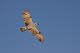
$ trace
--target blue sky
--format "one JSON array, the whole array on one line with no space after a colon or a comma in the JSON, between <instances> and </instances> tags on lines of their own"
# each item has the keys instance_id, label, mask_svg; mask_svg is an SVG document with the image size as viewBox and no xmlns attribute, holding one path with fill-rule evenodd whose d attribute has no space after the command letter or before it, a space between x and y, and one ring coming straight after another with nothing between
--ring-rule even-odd
<instances>
[{"instance_id":1,"label":"blue sky","mask_svg":"<svg viewBox=\"0 0 80 53\"><path fill-rule=\"evenodd\" d=\"M80 53L80 1L78 0L1 0L0 3L0 53L33 53L31 52L36 53ZM43 37L44 35L45 41L42 47L40 48L41 43L37 41L37 39L30 34L29 31L24 32L20 32L20 27L24 27L25 26L23 21L22 14L22 13L24 9L28 9L29 10L34 22L36 22L40 23L40 25L36 27L39 29L40 32L41 30Z\"/></svg>"}]
</instances>

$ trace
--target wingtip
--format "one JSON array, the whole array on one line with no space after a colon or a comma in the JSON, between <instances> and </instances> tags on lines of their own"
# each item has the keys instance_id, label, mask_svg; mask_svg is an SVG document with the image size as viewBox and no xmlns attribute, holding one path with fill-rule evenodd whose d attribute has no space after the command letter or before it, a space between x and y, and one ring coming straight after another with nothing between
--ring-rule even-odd
<instances>
[{"instance_id":1,"label":"wingtip","mask_svg":"<svg viewBox=\"0 0 80 53\"><path fill-rule=\"evenodd\" d=\"M44 41L44 39L39 39L39 41L43 43Z\"/></svg>"},{"instance_id":2,"label":"wingtip","mask_svg":"<svg viewBox=\"0 0 80 53\"><path fill-rule=\"evenodd\" d=\"M25 9L24 12L29 12L29 10Z\"/></svg>"},{"instance_id":3,"label":"wingtip","mask_svg":"<svg viewBox=\"0 0 80 53\"><path fill-rule=\"evenodd\" d=\"M19 29L21 30L19 31L24 32L24 29L22 28Z\"/></svg>"}]
</instances>

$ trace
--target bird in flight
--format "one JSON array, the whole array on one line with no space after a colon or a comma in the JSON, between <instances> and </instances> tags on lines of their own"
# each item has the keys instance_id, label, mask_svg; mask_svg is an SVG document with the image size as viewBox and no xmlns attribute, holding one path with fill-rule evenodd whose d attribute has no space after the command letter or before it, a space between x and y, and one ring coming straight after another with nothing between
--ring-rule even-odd
<instances>
[{"instance_id":1,"label":"bird in flight","mask_svg":"<svg viewBox=\"0 0 80 53\"><path fill-rule=\"evenodd\" d=\"M27 30L29 30L29 32L41 42L44 42L44 38L41 33L36 27L36 26L40 24L36 23L35 24L32 20L32 18L28 10L24 10L24 12L22 14L25 25L25 27L20 28L20 31L23 32Z\"/></svg>"}]
</instances>

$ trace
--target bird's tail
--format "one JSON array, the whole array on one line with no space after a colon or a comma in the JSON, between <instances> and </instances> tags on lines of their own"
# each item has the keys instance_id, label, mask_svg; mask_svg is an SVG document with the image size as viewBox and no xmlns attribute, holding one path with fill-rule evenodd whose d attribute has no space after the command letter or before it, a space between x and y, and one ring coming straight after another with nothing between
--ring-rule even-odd
<instances>
[{"instance_id":1,"label":"bird's tail","mask_svg":"<svg viewBox=\"0 0 80 53\"><path fill-rule=\"evenodd\" d=\"M23 32L27 30L24 26L23 28L20 28L20 31Z\"/></svg>"}]
</instances>

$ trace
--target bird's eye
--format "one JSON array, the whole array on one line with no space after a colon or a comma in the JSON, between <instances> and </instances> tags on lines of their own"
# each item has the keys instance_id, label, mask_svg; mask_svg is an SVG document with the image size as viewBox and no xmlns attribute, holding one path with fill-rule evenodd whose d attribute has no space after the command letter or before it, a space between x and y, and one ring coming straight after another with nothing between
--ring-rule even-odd
<instances>
[{"instance_id":1,"label":"bird's eye","mask_svg":"<svg viewBox=\"0 0 80 53\"><path fill-rule=\"evenodd\" d=\"M28 15L25 13L23 13L23 15Z\"/></svg>"}]
</instances>

